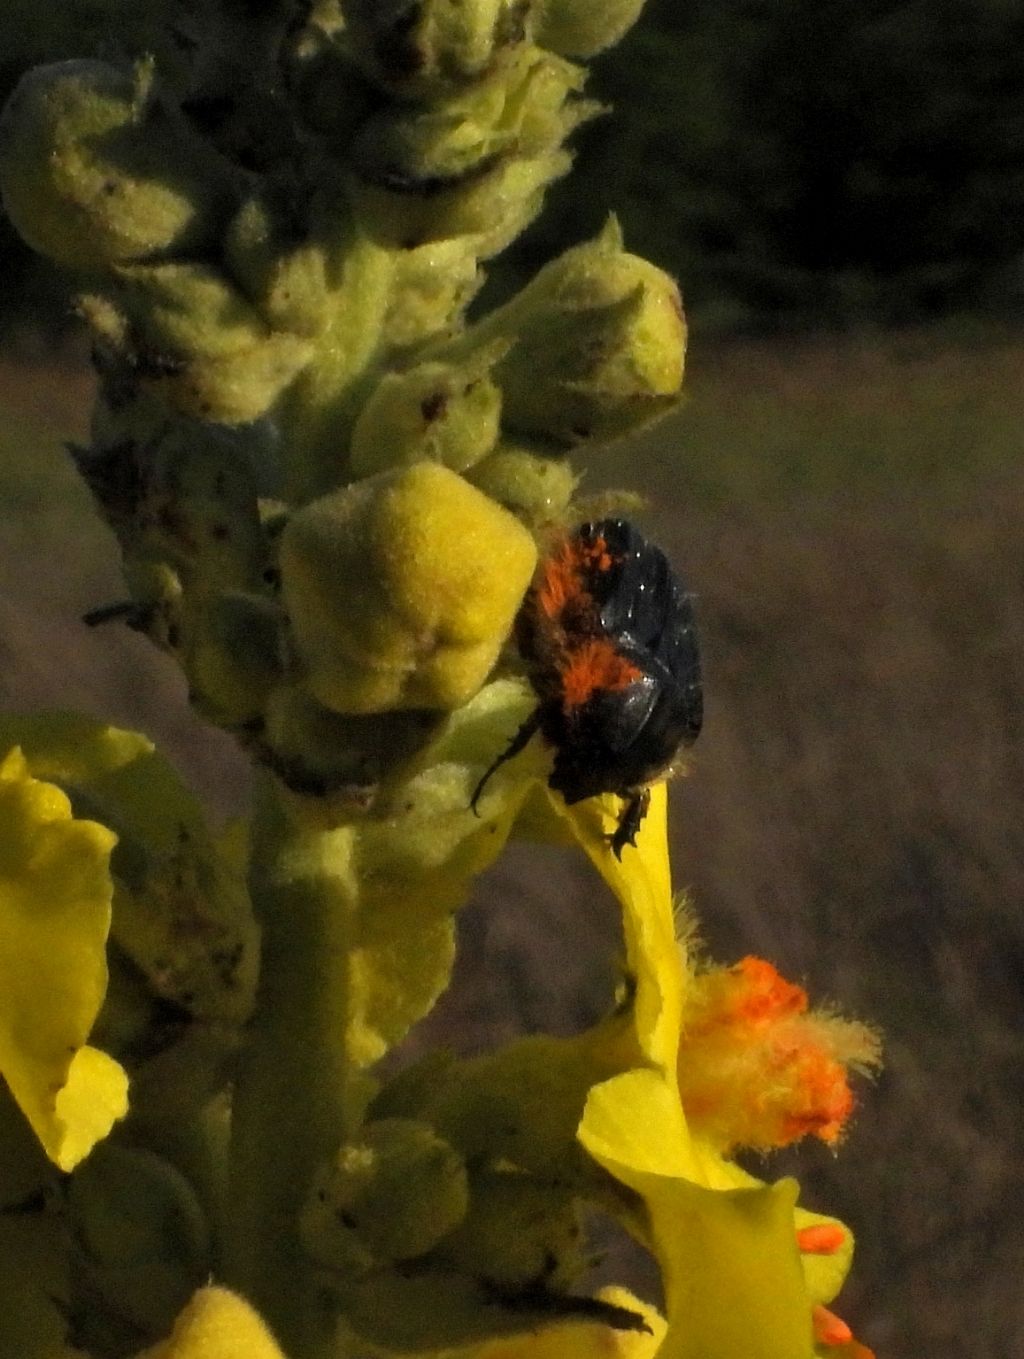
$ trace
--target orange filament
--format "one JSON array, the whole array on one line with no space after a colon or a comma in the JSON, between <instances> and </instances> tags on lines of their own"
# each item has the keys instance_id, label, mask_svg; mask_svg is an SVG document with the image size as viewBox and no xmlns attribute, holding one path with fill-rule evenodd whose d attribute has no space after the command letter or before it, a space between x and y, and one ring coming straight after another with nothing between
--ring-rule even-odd
<instances>
[{"instance_id":1,"label":"orange filament","mask_svg":"<svg viewBox=\"0 0 1024 1359\"><path fill-rule=\"evenodd\" d=\"M792 1105L781 1122L783 1146L811 1133L826 1143L836 1142L853 1109L854 1102L844 1067L823 1050L809 1045L799 1053L781 1053L772 1064L779 1074L787 1073L792 1085Z\"/></svg>"},{"instance_id":2,"label":"orange filament","mask_svg":"<svg viewBox=\"0 0 1024 1359\"><path fill-rule=\"evenodd\" d=\"M819 1255L833 1255L842 1247L845 1240L845 1232L839 1225L830 1223L820 1223L805 1227L797 1231L797 1242L801 1253Z\"/></svg>"},{"instance_id":3,"label":"orange filament","mask_svg":"<svg viewBox=\"0 0 1024 1359\"><path fill-rule=\"evenodd\" d=\"M815 1305L812 1311L812 1317L815 1340L821 1345L835 1347L849 1344L853 1339L852 1331L844 1321L822 1305Z\"/></svg>"},{"instance_id":4,"label":"orange filament","mask_svg":"<svg viewBox=\"0 0 1024 1359\"><path fill-rule=\"evenodd\" d=\"M609 570L615 560L608 549L606 541L603 537L599 537L590 544L580 544L577 550L582 563L589 569L597 569L600 573Z\"/></svg>"}]
</instances>

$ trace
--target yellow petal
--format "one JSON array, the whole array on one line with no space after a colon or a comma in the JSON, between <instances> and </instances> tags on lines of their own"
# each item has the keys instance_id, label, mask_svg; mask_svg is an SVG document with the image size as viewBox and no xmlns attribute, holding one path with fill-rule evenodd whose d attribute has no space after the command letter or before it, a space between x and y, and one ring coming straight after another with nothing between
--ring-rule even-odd
<instances>
[{"instance_id":1,"label":"yellow petal","mask_svg":"<svg viewBox=\"0 0 1024 1359\"><path fill-rule=\"evenodd\" d=\"M639 1039L651 1066L626 1072L591 1089L577 1135L581 1144L615 1179L639 1195L645 1209L639 1229L661 1266L669 1328L658 1359L811 1359L813 1352L812 1303L835 1292L848 1265L849 1249L837 1252L835 1260L807 1258L799 1249L796 1226L821 1219L794 1218L797 1187L792 1179L764 1186L687 1128L675 1071L687 977L675 933L666 846L664 789L657 787L635 851L626 847L620 864L609 851L606 836L614 827L618 810L614 799L591 802L567 813L575 835L622 904L628 968L637 985L633 1011Z\"/></svg>"},{"instance_id":2,"label":"yellow petal","mask_svg":"<svg viewBox=\"0 0 1024 1359\"><path fill-rule=\"evenodd\" d=\"M198 1290L180 1314L169 1338L139 1355L136 1359L286 1359L269 1329L252 1307L244 1299L224 1288L212 1286Z\"/></svg>"},{"instance_id":3,"label":"yellow petal","mask_svg":"<svg viewBox=\"0 0 1024 1359\"><path fill-rule=\"evenodd\" d=\"M77 810L94 815L118 832L110 867L116 883L111 930L118 949L130 958L156 994L207 1020L234 1022L248 1017L255 980L257 944L243 869L219 852L200 805L168 760L140 733L122 730L82 714L48 713L29 716L0 716L0 750L19 745L33 777L52 781L68 791Z\"/></svg>"},{"instance_id":4,"label":"yellow petal","mask_svg":"<svg viewBox=\"0 0 1024 1359\"><path fill-rule=\"evenodd\" d=\"M102 1050L86 1045L73 1057L64 1088L58 1093L52 1129L47 1136L40 1135L48 1155L63 1171L70 1171L107 1135L115 1122L126 1115L128 1108L128 1078L120 1064Z\"/></svg>"},{"instance_id":5,"label":"yellow petal","mask_svg":"<svg viewBox=\"0 0 1024 1359\"><path fill-rule=\"evenodd\" d=\"M64 1170L70 1170L126 1111L126 1078L115 1062L83 1046L104 998L107 980L105 946L110 924L112 887L108 863L116 836L95 822L74 819L68 797L54 785L32 778L20 750L15 749L0 763L0 1068L14 1097L50 1157Z\"/></svg>"},{"instance_id":6,"label":"yellow petal","mask_svg":"<svg viewBox=\"0 0 1024 1359\"><path fill-rule=\"evenodd\" d=\"M638 834L636 847L625 847L621 862L612 854L608 838L616 826L621 802L612 796L587 801L564 811L578 841L622 905L627 967L636 987L634 1004L639 1043L649 1060L666 1071L675 1071L681 1021L684 972L681 950L675 934L667 840L667 793L665 784L652 786L649 810ZM558 798L556 807L564 806Z\"/></svg>"},{"instance_id":7,"label":"yellow petal","mask_svg":"<svg viewBox=\"0 0 1024 1359\"><path fill-rule=\"evenodd\" d=\"M759 1188L727 1191L711 1190L679 1180L649 1177L641 1187L650 1214L655 1247L662 1269L670 1331L658 1359L810 1359L813 1352L811 1318L792 1224L797 1185L790 1179Z\"/></svg>"},{"instance_id":8,"label":"yellow petal","mask_svg":"<svg viewBox=\"0 0 1024 1359\"><path fill-rule=\"evenodd\" d=\"M854 1237L849 1228L839 1220L797 1208L795 1216L795 1224L801 1249L801 1259L807 1291L812 1304L828 1304L838 1295L850 1268L854 1247ZM839 1243L835 1248L824 1250L807 1249L805 1245L813 1243L814 1234L824 1228L831 1228L833 1235L839 1238Z\"/></svg>"}]
</instances>

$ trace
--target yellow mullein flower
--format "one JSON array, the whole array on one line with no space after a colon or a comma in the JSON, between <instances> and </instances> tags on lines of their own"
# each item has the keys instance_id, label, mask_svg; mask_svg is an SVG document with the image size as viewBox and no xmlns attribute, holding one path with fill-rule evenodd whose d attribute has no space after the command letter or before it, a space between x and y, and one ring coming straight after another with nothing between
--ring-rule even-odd
<instances>
[{"instance_id":1,"label":"yellow mullein flower","mask_svg":"<svg viewBox=\"0 0 1024 1359\"><path fill-rule=\"evenodd\" d=\"M616 861L607 840L615 822L614 798L583 805L567 813L573 832L619 900L623 910L627 971L635 990L634 1013L639 1045L651 1063L593 1087L577 1134L582 1145L615 1179L636 1193L644 1204L638 1230L661 1264L668 1328L658 1356L667 1359L811 1359L817 1343L852 1340L843 1322L829 1328L823 1304L835 1295L848 1265L852 1238L843 1225L796 1210L797 1184L788 1178L766 1186L723 1157L721 1145L695 1133L688 1123L678 1079L679 1050L696 983L676 939L667 860L664 786L652 790L651 810L632 851Z\"/></svg>"},{"instance_id":2,"label":"yellow mullein flower","mask_svg":"<svg viewBox=\"0 0 1024 1359\"><path fill-rule=\"evenodd\" d=\"M96 822L74 819L68 798L57 786L32 777L20 749L15 748L0 762L0 1068L15 1099L50 1159L63 1170L70 1171L127 1111L127 1079L121 1067L106 1054L85 1044L107 989L105 946L111 918L112 885L108 862L116 837Z\"/></svg>"}]
</instances>

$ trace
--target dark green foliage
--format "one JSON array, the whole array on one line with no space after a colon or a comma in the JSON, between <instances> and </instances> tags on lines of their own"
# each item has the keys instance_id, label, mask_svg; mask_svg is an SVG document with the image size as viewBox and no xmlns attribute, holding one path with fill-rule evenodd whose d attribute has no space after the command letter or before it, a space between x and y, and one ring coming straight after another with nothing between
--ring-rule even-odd
<instances>
[{"instance_id":1,"label":"dark green foliage","mask_svg":"<svg viewBox=\"0 0 1024 1359\"><path fill-rule=\"evenodd\" d=\"M616 111L581 138L578 169L554 194L547 214L519 255L526 268L562 242L591 233L610 209L621 215L629 246L681 276L690 307L717 323L895 321L1024 300L1019 269L1024 240L1024 0L652 0L635 30L597 66L593 86Z\"/></svg>"}]
</instances>

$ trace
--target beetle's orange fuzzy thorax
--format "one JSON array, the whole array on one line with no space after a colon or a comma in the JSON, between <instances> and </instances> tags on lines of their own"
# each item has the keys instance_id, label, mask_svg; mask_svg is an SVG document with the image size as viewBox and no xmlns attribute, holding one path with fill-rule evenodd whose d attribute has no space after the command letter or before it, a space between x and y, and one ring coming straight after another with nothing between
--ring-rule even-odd
<instances>
[{"instance_id":1,"label":"beetle's orange fuzzy thorax","mask_svg":"<svg viewBox=\"0 0 1024 1359\"><path fill-rule=\"evenodd\" d=\"M563 711L567 712L588 702L596 692L621 690L642 676L640 670L618 652L612 642L603 638L595 638L569 650L561 675Z\"/></svg>"},{"instance_id":2,"label":"beetle's orange fuzzy thorax","mask_svg":"<svg viewBox=\"0 0 1024 1359\"><path fill-rule=\"evenodd\" d=\"M568 609L581 612L594 606L585 583L589 572L607 570L612 566L613 559L603 538L598 538L593 544L585 544L573 539L567 539L544 561L536 590L537 607L549 619L558 621Z\"/></svg>"}]
</instances>

